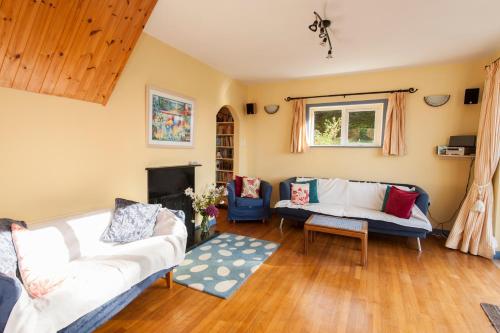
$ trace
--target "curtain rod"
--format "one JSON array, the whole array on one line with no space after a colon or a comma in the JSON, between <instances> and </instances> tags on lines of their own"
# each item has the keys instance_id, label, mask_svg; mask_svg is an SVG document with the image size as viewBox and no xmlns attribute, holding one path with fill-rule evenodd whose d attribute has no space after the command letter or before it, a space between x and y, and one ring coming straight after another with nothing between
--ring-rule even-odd
<instances>
[{"instance_id":1,"label":"curtain rod","mask_svg":"<svg viewBox=\"0 0 500 333\"><path fill-rule=\"evenodd\" d=\"M497 58L489 64L485 66L485 69L489 67L490 65L499 60L500 60L500 57Z\"/></svg>"},{"instance_id":2,"label":"curtain rod","mask_svg":"<svg viewBox=\"0 0 500 333\"><path fill-rule=\"evenodd\" d=\"M353 93L333 94L329 95L304 96L302 97L286 97L285 100L287 102L292 100L303 99L323 98L330 97L340 97L353 96L360 95L381 94L388 93L405 92L414 93L419 90L418 89L411 87L412 88L396 90L378 91L365 92Z\"/></svg>"}]
</instances>

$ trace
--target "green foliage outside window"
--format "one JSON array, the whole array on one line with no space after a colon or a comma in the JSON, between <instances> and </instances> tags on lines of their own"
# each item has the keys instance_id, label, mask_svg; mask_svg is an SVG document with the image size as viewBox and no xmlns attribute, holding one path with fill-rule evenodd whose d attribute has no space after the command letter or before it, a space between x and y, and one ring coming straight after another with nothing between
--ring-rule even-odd
<instances>
[{"instance_id":1,"label":"green foliage outside window","mask_svg":"<svg viewBox=\"0 0 500 333\"><path fill-rule=\"evenodd\" d=\"M314 114L315 120L314 127L314 145L336 145L340 144L342 111L336 110L332 111L317 112Z\"/></svg>"}]
</instances>

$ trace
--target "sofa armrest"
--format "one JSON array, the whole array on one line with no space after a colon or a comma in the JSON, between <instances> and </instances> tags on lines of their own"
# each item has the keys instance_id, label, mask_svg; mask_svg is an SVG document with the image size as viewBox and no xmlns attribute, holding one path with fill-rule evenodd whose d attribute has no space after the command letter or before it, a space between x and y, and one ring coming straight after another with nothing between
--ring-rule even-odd
<instances>
[{"instance_id":1,"label":"sofa armrest","mask_svg":"<svg viewBox=\"0 0 500 333\"><path fill-rule=\"evenodd\" d=\"M429 206L430 205L429 196L427 192L421 188L417 186L414 186L416 191L420 194L415 202L415 205L426 215L427 215Z\"/></svg>"},{"instance_id":2,"label":"sofa armrest","mask_svg":"<svg viewBox=\"0 0 500 333\"><path fill-rule=\"evenodd\" d=\"M296 177L293 177L280 182L280 200L289 200L291 199L290 184L296 181Z\"/></svg>"},{"instance_id":3,"label":"sofa armrest","mask_svg":"<svg viewBox=\"0 0 500 333\"><path fill-rule=\"evenodd\" d=\"M269 183L265 181L261 181L260 190L261 197L263 198L264 203L264 207L268 208L270 206L272 191L272 185Z\"/></svg>"},{"instance_id":4,"label":"sofa armrest","mask_svg":"<svg viewBox=\"0 0 500 333\"><path fill-rule=\"evenodd\" d=\"M233 206L233 208L236 204L236 199L235 186L234 181L231 181L227 183L227 189L228 195L227 193L228 202L228 206Z\"/></svg>"},{"instance_id":5,"label":"sofa armrest","mask_svg":"<svg viewBox=\"0 0 500 333\"><path fill-rule=\"evenodd\" d=\"M13 278L6 275L0 272L0 332L3 332L5 328L10 315L15 305L21 296L23 287L17 278Z\"/></svg>"}]
</instances>

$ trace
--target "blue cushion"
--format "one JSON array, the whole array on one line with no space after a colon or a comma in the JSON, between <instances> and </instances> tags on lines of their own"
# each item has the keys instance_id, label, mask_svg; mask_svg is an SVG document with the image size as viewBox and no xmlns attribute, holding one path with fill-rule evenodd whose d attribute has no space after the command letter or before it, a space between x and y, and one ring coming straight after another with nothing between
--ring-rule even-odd
<instances>
[{"instance_id":1,"label":"blue cushion","mask_svg":"<svg viewBox=\"0 0 500 333\"><path fill-rule=\"evenodd\" d=\"M263 199L261 198L251 198L237 197L236 200L236 206L239 207L262 207L263 205Z\"/></svg>"},{"instance_id":2,"label":"blue cushion","mask_svg":"<svg viewBox=\"0 0 500 333\"><path fill-rule=\"evenodd\" d=\"M314 180L304 181L298 181L295 183L302 184L309 184L309 203L319 203L318 195L317 184L318 183L317 179L312 179Z\"/></svg>"}]
</instances>

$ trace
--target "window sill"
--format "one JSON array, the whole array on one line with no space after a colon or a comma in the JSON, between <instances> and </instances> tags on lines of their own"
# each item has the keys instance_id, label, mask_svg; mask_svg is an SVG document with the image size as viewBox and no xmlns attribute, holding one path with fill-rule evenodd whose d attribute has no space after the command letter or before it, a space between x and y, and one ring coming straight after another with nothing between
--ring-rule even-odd
<instances>
[{"instance_id":1,"label":"window sill","mask_svg":"<svg viewBox=\"0 0 500 333\"><path fill-rule=\"evenodd\" d=\"M382 148L382 145L309 145L309 148Z\"/></svg>"}]
</instances>

